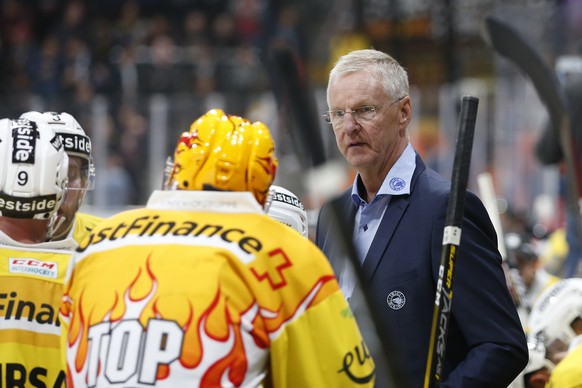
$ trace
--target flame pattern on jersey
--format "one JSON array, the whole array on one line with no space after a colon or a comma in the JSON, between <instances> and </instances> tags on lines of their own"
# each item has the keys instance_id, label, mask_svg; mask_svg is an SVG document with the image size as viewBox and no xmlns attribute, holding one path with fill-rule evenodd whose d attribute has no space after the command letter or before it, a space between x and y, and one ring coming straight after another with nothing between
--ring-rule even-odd
<instances>
[{"instance_id":1,"label":"flame pattern on jersey","mask_svg":"<svg viewBox=\"0 0 582 388\"><path fill-rule=\"evenodd\" d=\"M373 375L373 361L365 356L359 365L345 365L346 355L363 342L361 337L327 261L316 247L287 227L261 214L232 214L217 218L216 214L146 209L123 213L98 225L73 260L61 312L69 331L67 342L68 386L147 386L174 387L186 384L205 387L228 386L258 386L270 372L271 381L286 382L277 386L310 381L316 374L333 383L336 378L342 386L367 386L352 383L350 373L367 376ZM218 219L222 233L197 233L207 225L216 225ZM154 221L138 229L136 219ZM183 222L197 224L186 234ZM248 251L240 250L244 238L256 240L243 246ZM310 342L321 336L321 349ZM173 223L175 229L157 227ZM281 243L290 239L291 245Z\"/></svg>"}]
</instances>

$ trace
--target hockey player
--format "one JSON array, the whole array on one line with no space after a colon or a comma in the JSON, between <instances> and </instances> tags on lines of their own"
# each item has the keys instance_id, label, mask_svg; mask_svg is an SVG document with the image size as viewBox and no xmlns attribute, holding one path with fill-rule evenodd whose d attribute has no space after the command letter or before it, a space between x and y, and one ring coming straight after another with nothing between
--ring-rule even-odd
<instances>
[{"instance_id":1,"label":"hockey player","mask_svg":"<svg viewBox=\"0 0 582 388\"><path fill-rule=\"evenodd\" d=\"M69 157L69 186L65 200L59 210L59 225L52 239L70 241L74 249L102 218L78 211L84 200L86 192L94 188L95 169L92 157L91 141L81 126L73 116L65 112L42 112L30 111L21 115L21 117L37 121L45 121L55 132L59 134Z\"/></svg>"},{"instance_id":2,"label":"hockey player","mask_svg":"<svg viewBox=\"0 0 582 388\"><path fill-rule=\"evenodd\" d=\"M289 226L307 238L308 236L308 224L307 213L303 204L295 194L283 187L276 185L271 185L270 190L269 200L266 206L267 208L267 214L271 217Z\"/></svg>"},{"instance_id":3,"label":"hockey player","mask_svg":"<svg viewBox=\"0 0 582 388\"><path fill-rule=\"evenodd\" d=\"M1 119L0 124L0 387L65 387L64 354L61 344L61 325L57 318L63 290L63 282L71 251L67 245L60 241L45 242L52 234L56 225L57 211L63 200L67 187L68 158L58 135L45 123L19 119L15 120Z\"/></svg>"},{"instance_id":4,"label":"hockey player","mask_svg":"<svg viewBox=\"0 0 582 388\"><path fill-rule=\"evenodd\" d=\"M521 283L520 294L521 308L523 308L523 323L527 323L529 313L536 301L546 289L560 280L560 278L547 272L543 266L540 260L535 240L528 240L527 236L521 236L516 233L508 233L506 236L506 243L508 254L508 261L513 271L517 271L517 277Z\"/></svg>"},{"instance_id":5,"label":"hockey player","mask_svg":"<svg viewBox=\"0 0 582 388\"><path fill-rule=\"evenodd\" d=\"M551 374L548 386L550 388L574 388L582 386L582 328L580 322L577 323L577 334L576 341L573 341L566 356L559 363Z\"/></svg>"},{"instance_id":6,"label":"hockey player","mask_svg":"<svg viewBox=\"0 0 582 388\"><path fill-rule=\"evenodd\" d=\"M528 342L533 343L537 341L541 342L545 349L546 368L551 372L549 387L576 387L582 385L582 371L580 367L582 348L582 278L567 278L559 281L545 291L534 305L528 324Z\"/></svg>"},{"instance_id":7,"label":"hockey player","mask_svg":"<svg viewBox=\"0 0 582 388\"><path fill-rule=\"evenodd\" d=\"M100 223L78 249L69 268L61 312L69 327L67 342L68 382L70 387L98 386L119 387L237 386L254 387L264 385L278 387L371 387L374 383L374 365L351 312L326 259L312 242L264 213L263 208L278 165L270 132L264 124L225 114L220 110L212 110L193 122L189 130L180 137L174 155L174 163L165 184L166 190L153 192L145 208L120 213Z\"/></svg>"}]
</instances>

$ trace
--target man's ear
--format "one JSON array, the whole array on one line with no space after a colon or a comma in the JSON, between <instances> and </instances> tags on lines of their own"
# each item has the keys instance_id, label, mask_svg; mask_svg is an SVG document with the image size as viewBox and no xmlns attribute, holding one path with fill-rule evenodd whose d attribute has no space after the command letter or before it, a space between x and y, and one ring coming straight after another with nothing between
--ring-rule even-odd
<instances>
[{"instance_id":1,"label":"man's ear","mask_svg":"<svg viewBox=\"0 0 582 388\"><path fill-rule=\"evenodd\" d=\"M400 124L405 126L409 124L412 118L412 113L413 115L410 96L405 96L400 102L399 100L400 118Z\"/></svg>"}]
</instances>

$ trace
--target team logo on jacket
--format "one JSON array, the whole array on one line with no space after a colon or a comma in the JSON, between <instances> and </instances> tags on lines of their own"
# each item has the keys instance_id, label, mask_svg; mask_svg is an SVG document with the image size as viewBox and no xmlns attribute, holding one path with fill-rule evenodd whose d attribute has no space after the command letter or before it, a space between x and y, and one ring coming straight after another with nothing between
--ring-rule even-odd
<instances>
[{"instance_id":1,"label":"team logo on jacket","mask_svg":"<svg viewBox=\"0 0 582 388\"><path fill-rule=\"evenodd\" d=\"M398 310L402 308L405 304L406 302L406 298L404 294L401 292L396 290L391 292L390 293L387 297L387 303L390 308L394 310Z\"/></svg>"}]
</instances>

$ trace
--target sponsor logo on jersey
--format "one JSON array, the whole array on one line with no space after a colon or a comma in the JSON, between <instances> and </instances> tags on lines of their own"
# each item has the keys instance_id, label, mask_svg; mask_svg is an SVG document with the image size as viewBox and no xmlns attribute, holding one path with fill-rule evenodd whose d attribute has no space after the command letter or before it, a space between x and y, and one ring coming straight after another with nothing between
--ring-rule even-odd
<instances>
[{"instance_id":1,"label":"sponsor logo on jersey","mask_svg":"<svg viewBox=\"0 0 582 388\"><path fill-rule=\"evenodd\" d=\"M90 156L91 152L91 143L89 137L80 134L58 133L64 145L66 153L75 153Z\"/></svg>"},{"instance_id":2,"label":"sponsor logo on jersey","mask_svg":"<svg viewBox=\"0 0 582 388\"><path fill-rule=\"evenodd\" d=\"M11 196L0 192L0 214L3 216L15 218L33 218L34 215L41 214L53 211L57 205L56 194L26 198Z\"/></svg>"},{"instance_id":3,"label":"sponsor logo on jersey","mask_svg":"<svg viewBox=\"0 0 582 388\"><path fill-rule=\"evenodd\" d=\"M371 373L364 375L360 375L355 372L356 369L363 366L371 361L371 354L364 341L362 341L360 345L354 347L353 351L347 352L343 358L342 367L338 372L341 373L345 373L349 379L357 384L365 384L371 381L375 375L375 368Z\"/></svg>"},{"instance_id":4,"label":"sponsor logo on jersey","mask_svg":"<svg viewBox=\"0 0 582 388\"><path fill-rule=\"evenodd\" d=\"M99 229L90 234L88 239L85 239L83 244L79 245L76 251L81 252L87 249L90 245L95 245L107 240L112 241L129 236L146 237L163 236L206 238L218 238L227 243L235 244L243 251L248 254L260 252L263 248L263 243L257 238L249 234L247 230L239 228L232 228L219 224L214 224L198 223L193 220L181 221L161 219L159 215L145 215L134 219L122 222L117 225L111 227L107 226Z\"/></svg>"},{"instance_id":5,"label":"sponsor logo on jersey","mask_svg":"<svg viewBox=\"0 0 582 388\"><path fill-rule=\"evenodd\" d=\"M39 136L36 123L25 119L19 119L15 120L12 120L12 136L13 140L12 155L12 163L20 163L35 164L35 155L36 141Z\"/></svg>"},{"instance_id":6,"label":"sponsor logo on jersey","mask_svg":"<svg viewBox=\"0 0 582 388\"><path fill-rule=\"evenodd\" d=\"M282 193L275 193L274 197L273 198L274 201L280 202L292 205L301 209L304 210L304 206L301 201L300 202L298 198Z\"/></svg>"},{"instance_id":7,"label":"sponsor logo on jersey","mask_svg":"<svg viewBox=\"0 0 582 388\"><path fill-rule=\"evenodd\" d=\"M65 372L60 370L55 381L47 381L48 370L41 366L27 368L27 366L19 363L0 363L0 387L52 387L54 388L65 387Z\"/></svg>"},{"instance_id":8,"label":"sponsor logo on jersey","mask_svg":"<svg viewBox=\"0 0 582 388\"><path fill-rule=\"evenodd\" d=\"M51 304L45 303L41 303L30 300L24 300L19 297L16 291L0 292L0 319L8 321L24 321L33 322L42 325L49 325L60 326L60 322L58 319L58 312Z\"/></svg>"},{"instance_id":9,"label":"sponsor logo on jersey","mask_svg":"<svg viewBox=\"0 0 582 388\"><path fill-rule=\"evenodd\" d=\"M140 384L155 385L160 378L159 368L165 366L170 371L174 370L169 365L178 363L184 347L184 331L174 320L148 319L147 326L143 327L139 320L123 320L114 324L105 321L89 327L88 338L92 345L87 348L86 360L88 365L86 380L89 387L99 386L98 374L103 374L111 384L123 384L125 387L128 380L136 377ZM144 351L131 351L132 345ZM108 362L101 362L104 358Z\"/></svg>"},{"instance_id":10,"label":"sponsor logo on jersey","mask_svg":"<svg viewBox=\"0 0 582 388\"><path fill-rule=\"evenodd\" d=\"M32 258L9 258L9 273L28 274L47 278L51 278L56 279L58 276L58 262L48 262L39 260Z\"/></svg>"}]
</instances>

